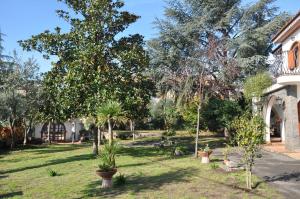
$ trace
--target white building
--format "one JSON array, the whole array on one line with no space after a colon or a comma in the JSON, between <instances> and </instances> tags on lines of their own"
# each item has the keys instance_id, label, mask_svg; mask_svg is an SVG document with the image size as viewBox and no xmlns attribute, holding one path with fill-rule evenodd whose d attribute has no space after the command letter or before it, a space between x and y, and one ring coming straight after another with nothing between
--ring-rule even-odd
<instances>
[{"instance_id":1,"label":"white building","mask_svg":"<svg viewBox=\"0 0 300 199\"><path fill-rule=\"evenodd\" d=\"M57 122L51 123L50 132L50 140L53 141L63 142L66 141L72 141L72 132L76 131L75 132L74 137L75 140L79 140L79 131L83 129L83 125L81 121L82 120L77 119L74 121L70 121L72 120L63 123L61 122ZM48 123L43 123L45 124L39 124L35 126L34 131L32 137L44 140L46 140L48 136ZM74 127L73 125L74 122Z\"/></svg>"},{"instance_id":2,"label":"white building","mask_svg":"<svg viewBox=\"0 0 300 199\"><path fill-rule=\"evenodd\" d=\"M289 21L286 24L273 38L272 41L278 46L273 52L275 59L276 57L273 67L276 80L273 85L267 89L261 101L255 104L261 108L266 125L266 142L280 142L284 143L286 148L293 150L296 149L300 149L300 11L298 14Z\"/></svg>"}]
</instances>

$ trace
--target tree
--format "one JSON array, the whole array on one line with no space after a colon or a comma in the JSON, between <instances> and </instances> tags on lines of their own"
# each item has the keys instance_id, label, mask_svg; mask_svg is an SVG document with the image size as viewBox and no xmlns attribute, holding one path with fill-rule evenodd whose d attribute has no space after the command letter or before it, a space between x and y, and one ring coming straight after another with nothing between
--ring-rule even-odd
<instances>
[{"instance_id":1,"label":"tree","mask_svg":"<svg viewBox=\"0 0 300 199\"><path fill-rule=\"evenodd\" d=\"M59 59L53 66L52 70L60 70L62 73L53 73L59 81L59 85L62 95L60 100L66 115L70 118L90 116L96 118L97 108L110 99L115 99L122 101L132 94L134 90L144 88L137 85L147 85L150 80L146 76L144 72L148 65L149 60L144 48L143 36L137 34L126 36L119 36L128 26L136 21L139 17L126 11L121 11L124 3L118 0L85 0L81 1L67 0L58 0L65 3L76 14L72 15L68 11L61 10L57 10L58 16L70 24L70 31L62 33L61 28L57 27L54 32L46 31L27 40L18 42L26 50L35 50L42 53L47 59L51 56L55 56Z\"/></svg>"},{"instance_id":2,"label":"tree","mask_svg":"<svg viewBox=\"0 0 300 199\"><path fill-rule=\"evenodd\" d=\"M93 153L94 155L98 155L99 153L99 145L100 139L99 141L99 136L95 135L97 134L96 128L97 122L94 117L90 117L92 116L83 118L83 123L86 130L91 130L92 132L94 141L93 142ZM99 126L98 129L98 133L100 133L99 130Z\"/></svg>"},{"instance_id":3,"label":"tree","mask_svg":"<svg viewBox=\"0 0 300 199\"><path fill-rule=\"evenodd\" d=\"M37 107L38 107L38 115L37 117L39 122L45 122L45 120L48 124L48 133L47 140L50 144L51 142L50 136L51 124L52 126L55 121L62 121L67 119L68 118L67 111L67 107L64 107L62 101L63 91L60 76L61 78L61 72L58 67L53 69L45 74L44 74L42 83L41 85L38 99L39 99Z\"/></svg>"},{"instance_id":4,"label":"tree","mask_svg":"<svg viewBox=\"0 0 300 199\"><path fill-rule=\"evenodd\" d=\"M76 116L81 115L88 115L96 112L97 106L113 96L120 96L128 91L122 88L130 88L128 81L135 78L146 79L142 73L147 65L147 57L143 48L143 37L137 34L124 37L116 36L125 30L129 25L137 20L138 16L129 13L125 11L118 11L125 5L121 1L105 0L101 1L97 0L87 0L78 2L70 0L61 0L69 6L76 14L74 18L67 11L57 10L59 16L71 25L70 32L62 33L60 28L56 28L54 32L46 31L25 41L20 41L21 46L28 50L36 50L43 53L47 57L54 55L58 57L58 61L54 64L54 68L59 68L65 72L60 74L63 81L64 106L70 106L72 110L76 110Z\"/></svg>"},{"instance_id":5,"label":"tree","mask_svg":"<svg viewBox=\"0 0 300 199\"><path fill-rule=\"evenodd\" d=\"M36 106L38 99L36 95L37 88L39 76L38 71L39 70L38 66L33 58L31 58L24 62L18 56L15 51L12 58L12 62L4 64L1 71L1 79L2 81L0 97L1 103L1 119L5 121L10 128L11 136L11 148L13 148L15 144L15 131L17 126L24 126L24 144L26 144L27 138L27 134L31 129L33 121L36 115Z\"/></svg>"},{"instance_id":6,"label":"tree","mask_svg":"<svg viewBox=\"0 0 300 199\"><path fill-rule=\"evenodd\" d=\"M168 5L165 11L165 19L157 20L156 23L159 30L159 37L148 42L153 75L158 83L157 86L163 96L169 92L173 93L177 104L184 103L193 99L197 96L199 100L197 110L198 114L197 121L197 130L195 146L195 156L197 153L197 146L199 134L200 118L200 114L204 99L212 95L228 99L239 92L241 87L241 83L246 76L253 74L267 67L266 60L272 46L271 37L283 24L287 18L286 14L277 12L278 9L271 4L274 0L260 0L246 7L241 6L241 0L222 1L216 0L209 1L201 0L175 0L168 1Z\"/></svg>"},{"instance_id":7,"label":"tree","mask_svg":"<svg viewBox=\"0 0 300 199\"><path fill-rule=\"evenodd\" d=\"M247 113L242 116L238 118L237 118L233 121L232 126L236 131L235 140L238 145L242 149L243 153L243 160L245 164L246 168L246 184L248 189L252 189L252 170L255 160L260 149L260 145L263 144L263 140L265 131L265 125L262 118L256 115L253 116L249 113Z\"/></svg>"},{"instance_id":8,"label":"tree","mask_svg":"<svg viewBox=\"0 0 300 199\"><path fill-rule=\"evenodd\" d=\"M19 89L22 93L24 106L23 104L23 111L20 116L22 119L22 124L24 128L24 138L23 145L27 144L28 135L34 125L37 121L38 113L38 105L40 98L39 100L38 96L40 85L40 80L39 67L35 60L33 58L29 58L27 61L23 62L20 58L16 57L14 58L15 62L19 67L19 71L17 71L21 74L22 82L21 86Z\"/></svg>"},{"instance_id":9,"label":"tree","mask_svg":"<svg viewBox=\"0 0 300 199\"><path fill-rule=\"evenodd\" d=\"M137 120L141 120L145 118L145 117L149 115L148 105L150 101L152 96L154 95L154 91L155 89L152 80L148 79L140 79L140 81L136 80L134 80L130 83L128 85L136 89L129 89L127 90L131 93L127 93L124 97L125 98L119 97L119 100L123 102L123 108L126 113L126 117L129 119L130 127L131 132L133 137L133 141L135 138L135 125Z\"/></svg>"},{"instance_id":10,"label":"tree","mask_svg":"<svg viewBox=\"0 0 300 199\"><path fill-rule=\"evenodd\" d=\"M244 94L247 100L252 100L253 97L257 97L258 98L262 96L265 89L266 89L272 85L272 79L270 75L264 72L265 73L259 73L253 76L248 77L245 81L244 86Z\"/></svg>"},{"instance_id":11,"label":"tree","mask_svg":"<svg viewBox=\"0 0 300 199\"><path fill-rule=\"evenodd\" d=\"M122 122L124 123L129 119L125 117L125 113L122 108L122 106L119 102L110 100L100 106L97 112L97 120L102 123L107 122L108 128L108 133L110 137L109 139L109 143L112 144L113 140L113 128L118 122Z\"/></svg>"}]
</instances>

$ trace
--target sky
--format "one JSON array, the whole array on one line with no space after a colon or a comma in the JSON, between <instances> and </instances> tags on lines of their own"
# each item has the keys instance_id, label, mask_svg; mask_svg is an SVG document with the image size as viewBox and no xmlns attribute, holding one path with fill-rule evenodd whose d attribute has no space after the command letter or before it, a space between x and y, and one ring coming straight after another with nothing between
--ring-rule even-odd
<instances>
[{"instance_id":1,"label":"sky","mask_svg":"<svg viewBox=\"0 0 300 199\"><path fill-rule=\"evenodd\" d=\"M30 57L34 57L39 64L42 72L48 71L51 67L49 60L44 60L40 54L36 52L24 52L19 46L17 42L19 40L24 40L29 38L33 35L39 34L45 30L53 30L54 27L59 26L67 30L69 25L67 24L57 17L55 10L60 9L65 9L66 7L64 4L55 0L0 0L0 30L4 35L5 33L3 45L5 49L5 54L11 55L14 49L24 59ZM125 0L125 10L135 13L141 17L138 21L130 26L125 33L131 34L138 33L144 35L146 40L154 37L158 34L153 24L154 18L162 18L166 4L164 0ZM300 0L276 0L275 5L279 7L281 11L285 11L295 15L300 9ZM246 0L246 3L256 2L254 0Z\"/></svg>"}]
</instances>

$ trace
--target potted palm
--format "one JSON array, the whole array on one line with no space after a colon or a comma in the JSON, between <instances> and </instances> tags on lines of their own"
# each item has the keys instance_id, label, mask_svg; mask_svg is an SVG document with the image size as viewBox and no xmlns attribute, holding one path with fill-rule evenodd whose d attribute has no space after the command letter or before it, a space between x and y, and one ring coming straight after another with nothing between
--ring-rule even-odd
<instances>
[{"instance_id":1,"label":"potted palm","mask_svg":"<svg viewBox=\"0 0 300 199\"><path fill-rule=\"evenodd\" d=\"M204 149L200 149L198 152L198 154L201 158L201 162L204 163L209 163L210 161L210 159L209 158L212 152L212 151L208 145L207 143L206 146Z\"/></svg>"},{"instance_id":2,"label":"potted palm","mask_svg":"<svg viewBox=\"0 0 300 199\"><path fill-rule=\"evenodd\" d=\"M112 187L112 179L113 175L117 172L117 170L115 162L115 157L118 150L118 147L116 143L114 142L110 143L112 144L106 144L104 147L100 156L101 162L102 163L98 165L99 169L96 172L96 174L102 178L102 188L108 188Z\"/></svg>"}]
</instances>

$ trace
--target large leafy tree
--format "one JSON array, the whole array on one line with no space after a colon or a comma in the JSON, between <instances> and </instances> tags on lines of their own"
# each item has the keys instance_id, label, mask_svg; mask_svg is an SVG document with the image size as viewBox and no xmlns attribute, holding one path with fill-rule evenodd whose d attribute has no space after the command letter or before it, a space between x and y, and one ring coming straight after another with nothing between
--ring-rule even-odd
<instances>
[{"instance_id":1,"label":"large leafy tree","mask_svg":"<svg viewBox=\"0 0 300 199\"><path fill-rule=\"evenodd\" d=\"M81 116L91 116L96 118L96 110L101 104L109 99L114 99L120 101L128 98L137 89L142 89L151 85L151 81L146 77L144 72L148 65L149 60L143 48L144 44L142 35L137 34L126 36L120 35L130 24L135 22L139 17L126 11L119 10L125 5L122 1L116 0L85 0L81 1L67 0L59 0L66 4L75 14L71 15L68 11L60 10L56 11L61 18L70 24L70 30L66 32L62 32L60 27L55 28L54 32L46 31L40 34L34 36L30 39L24 41L20 41L20 45L27 50L35 50L41 52L47 58L54 56L58 57L58 61L54 63L52 69L60 72L53 74L60 85L53 89L58 89L57 93L61 93L60 102L62 106L63 114L69 118Z\"/></svg>"},{"instance_id":2,"label":"large leafy tree","mask_svg":"<svg viewBox=\"0 0 300 199\"><path fill-rule=\"evenodd\" d=\"M198 96L198 113L197 136L195 150L196 155L199 127L200 110L205 96L213 95L225 98L229 98L240 90L241 83L246 76L253 74L267 67L266 60L272 46L270 38L282 25L287 18L286 14L277 12L277 8L271 5L274 0L259 0L252 4L243 7L241 0L229 0L225 1L213 0L209 1L203 0L175 0L168 1L168 5L165 11L165 18L155 21L160 32L159 37L149 42L149 50L151 57L153 69L153 75L158 83L158 88L163 95L171 92L179 104L184 103Z\"/></svg>"}]
</instances>

